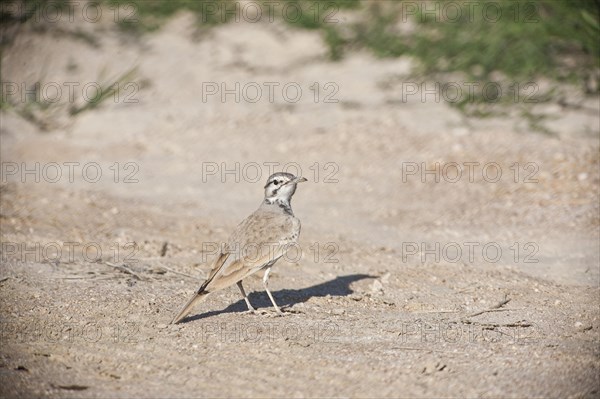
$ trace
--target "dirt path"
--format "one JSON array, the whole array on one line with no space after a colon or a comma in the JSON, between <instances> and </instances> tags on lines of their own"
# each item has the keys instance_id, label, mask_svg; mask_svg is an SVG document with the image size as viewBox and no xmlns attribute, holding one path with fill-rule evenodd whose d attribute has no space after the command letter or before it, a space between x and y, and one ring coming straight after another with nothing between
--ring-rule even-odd
<instances>
[{"instance_id":1,"label":"dirt path","mask_svg":"<svg viewBox=\"0 0 600 399\"><path fill-rule=\"evenodd\" d=\"M600 383L599 315L599 114L567 109L556 111L555 135L532 134L518 121L501 119L469 120L443 103L416 99L399 104L400 89L380 84L408 74L409 60L376 60L366 54L355 54L338 63L329 63L319 37L311 32L289 32L278 25L234 24L214 29L208 38L192 39L188 16L182 14L160 31L138 41L125 40L112 30L105 31L98 49L70 37L27 33L19 36L3 62L2 79L18 82L36 80L44 63L46 81L95 81L103 74L117 77L137 65L136 80L146 85L134 95L137 103L107 103L64 124L60 111L50 117L49 132L4 111L0 135L3 170L0 209L2 233L0 389L3 397L313 397L317 396L356 397L597 397ZM268 300L257 277L247 282L251 302L268 312L263 316L246 315L243 301L233 287L213 295L189 322L173 327L167 324L207 271L211 256L205 244L222 242L239 221L258 206L271 161L300 169L311 182L299 188L292 206L302 222L301 257L277 264L271 279L272 294L288 313L284 318L270 317ZM304 96L294 105L278 94L273 102L202 98L202 84L272 83L300 85ZM335 83L337 103L314 102L311 84ZM46 173L51 162L58 164L63 176L54 184ZM39 162L40 182L22 170ZM71 183L65 162L76 162ZM439 175L421 173L439 166ZM99 169L103 175L93 184L94 171Z\"/></svg>"}]
</instances>

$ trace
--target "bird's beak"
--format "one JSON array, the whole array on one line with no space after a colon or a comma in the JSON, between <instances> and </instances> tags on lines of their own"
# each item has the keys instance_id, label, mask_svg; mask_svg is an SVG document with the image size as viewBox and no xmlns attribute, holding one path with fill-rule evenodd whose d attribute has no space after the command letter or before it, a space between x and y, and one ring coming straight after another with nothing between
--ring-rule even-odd
<instances>
[{"instance_id":1,"label":"bird's beak","mask_svg":"<svg viewBox=\"0 0 600 399\"><path fill-rule=\"evenodd\" d=\"M298 177L292 181L295 183L299 183L309 181L306 178L302 177Z\"/></svg>"}]
</instances>

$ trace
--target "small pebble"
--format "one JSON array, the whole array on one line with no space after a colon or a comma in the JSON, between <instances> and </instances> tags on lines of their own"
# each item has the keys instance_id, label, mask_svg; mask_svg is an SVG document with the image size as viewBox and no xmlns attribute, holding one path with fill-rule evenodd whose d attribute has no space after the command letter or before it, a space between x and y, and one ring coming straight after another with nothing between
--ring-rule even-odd
<instances>
[{"instance_id":1,"label":"small pebble","mask_svg":"<svg viewBox=\"0 0 600 399\"><path fill-rule=\"evenodd\" d=\"M594 327L590 324L585 324L579 321L574 324L575 328L579 331L587 331L592 329Z\"/></svg>"},{"instance_id":2,"label":"small pebble","mask_svg":"<svg viewBox=\"0 0 600 399\"><path fill-rule=\"evenodd\" d=\"M445 369L446 369L446 365L442 363L438 362L428 362L423 366L422 371L423 374L431 374L437 371L441 371Z\"/></svg>"},{"instance_id":3,"label":"small pebble","mask_svg":"<svg viewBox=\"0 0 600 399\"><path fill-rule=\"evenodd\" d=\"M378 280L376 280L372 283L371 287L371 291L374 293L377 293L383 291L383 287L382 283Z\"/></svg>"}]
</instances>

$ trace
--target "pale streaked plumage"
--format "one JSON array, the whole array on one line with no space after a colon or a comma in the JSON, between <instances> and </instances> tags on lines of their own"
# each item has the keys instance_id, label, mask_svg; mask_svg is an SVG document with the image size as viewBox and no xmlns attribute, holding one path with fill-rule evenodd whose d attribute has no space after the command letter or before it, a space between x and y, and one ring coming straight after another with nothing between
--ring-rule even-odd
<instances>
[{"instance_id":1,"label":"pale streaked plumage","mask_svg":"<svg viewBox=\"0 0 600 399\"><path fill-rule=\"evenodd\" d=\"M274 263L293 245L297 243L300 231L300 222L293 214L290 202L295 191L297 183L307 180L303 178L298 178L288 173L276 173L269 177L265 189L265 199L259 208L241 223L237 227L228 241L227 245L215 259L209 276L186 305L174 319L172 323L177 323L185 318L191 311L194 305L203 299L209 294L237 283L250 311L254 311L242 286L242 280L248 276L262 269L266 270L263 279L263 285L278 314L282 314L270 292L267 285L270 270Z\"/></svg>"}]
</instances>

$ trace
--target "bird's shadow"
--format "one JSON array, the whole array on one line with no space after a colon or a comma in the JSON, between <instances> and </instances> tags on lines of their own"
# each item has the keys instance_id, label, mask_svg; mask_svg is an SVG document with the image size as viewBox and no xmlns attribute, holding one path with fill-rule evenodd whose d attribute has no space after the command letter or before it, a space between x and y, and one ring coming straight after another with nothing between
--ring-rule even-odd
<instances>
[{"instance_id":1,"label":"bird's shadow","mask_svg":"<svg viewBox=\"0 0 600 399\"><path fill-rule=\"evenodd\" d=\"M354 293L350 288L350 284L359 280L377 277L364 274L353 274L345 276L339 276L329 281L308 287L299 289L285 289L273 292L271 292L277 304L282 308L306 301L313 297L336 296L346 296ZM200 314L189 316L181 321L185 323L214 316L225 313L242 312L246 311L247 307L244 298L232 304L221 310L215 311L211 311ZM266 292L264 291L253 292L248 295L250 302L255 308L272 307L272 304L269 299Z\"/></svg>"}]
</instances>

